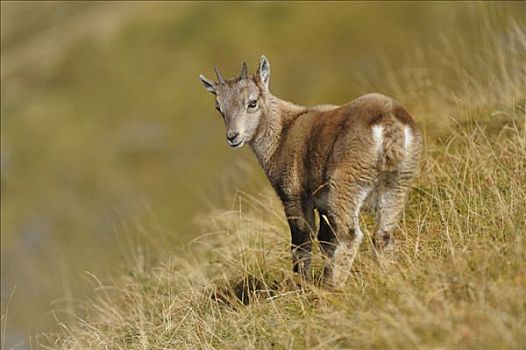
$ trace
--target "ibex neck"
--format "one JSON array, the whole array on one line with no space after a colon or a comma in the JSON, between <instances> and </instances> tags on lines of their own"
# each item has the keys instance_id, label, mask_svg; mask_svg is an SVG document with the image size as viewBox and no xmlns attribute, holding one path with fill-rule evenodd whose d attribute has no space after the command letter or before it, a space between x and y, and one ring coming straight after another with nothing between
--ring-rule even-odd
<instances>
[{"instance_id":1,"label":"ibex neck","mask_svg":"<svg viewBox=\"0 0 526 350\"><path fill-rule=\"evenodd\" d=\"M284 127L294 119L299 114L306 108L280 99L271 95L269 97L269 111L261 117L261 121L255 136L250 145L260 164L268 175L271 167L271 160L278 150L283 134Z\"/></svg>"}]
</instances>

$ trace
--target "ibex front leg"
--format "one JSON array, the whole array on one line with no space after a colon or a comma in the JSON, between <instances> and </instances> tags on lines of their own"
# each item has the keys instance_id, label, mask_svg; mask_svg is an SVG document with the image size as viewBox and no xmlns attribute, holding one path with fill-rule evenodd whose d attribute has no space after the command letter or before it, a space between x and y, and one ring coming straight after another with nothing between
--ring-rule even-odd
<instances>
[{"instance_id":1,"label":"ibex front leg","mask_svg":"<svg viewBox=\"0 0 526 350\"><path fill-rule=\"evenodd\" d=\"M312 233L314 222L313 207L311 203L301 203L301 201L292 201L284 203L285 210L291 233L292 242L291 247L293 271L298 274L303 278L310 279L311 250L312 246Z\"/></svg>"}]
</instances>

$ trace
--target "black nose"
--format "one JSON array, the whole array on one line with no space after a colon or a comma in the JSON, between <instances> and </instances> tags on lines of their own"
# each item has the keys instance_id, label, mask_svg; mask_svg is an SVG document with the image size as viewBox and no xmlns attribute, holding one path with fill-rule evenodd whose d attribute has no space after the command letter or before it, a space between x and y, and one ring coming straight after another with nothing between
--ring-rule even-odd
<instances>
[{"instance_id":1,"label":"black nose","mask_svg":"<svg viewBox=\"0 0 526 350\"><path fill-rule=\"evenodd\" d=\"M239 134L238 132L228 132L227 135L227 139L230 141L232 141L236 139Z\"/></svg>"}]
</instances>

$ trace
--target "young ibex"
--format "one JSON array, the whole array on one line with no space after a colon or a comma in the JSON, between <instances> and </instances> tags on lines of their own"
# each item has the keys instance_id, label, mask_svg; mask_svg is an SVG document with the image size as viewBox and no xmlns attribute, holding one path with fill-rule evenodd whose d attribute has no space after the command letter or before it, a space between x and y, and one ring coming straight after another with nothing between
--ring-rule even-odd
<instances>
[{"instance_id":1,"label":"young ibex","mask_svg":"<svg viewBox=\"0 0 526 350\"><path fill-rule=\"evenodd\" d=\"M244 63L239 77L225 80L215 66L218 83L200 75L200 79L207 91L215 95L215 104L225 123L227 143L237 149L246 143L250 146L283 204L292 235L292 250L293 270L305 277L309 277L312 235L315 223L314 208L319 212L319 227L317 235L325 260L324 279L336 287L341 287L346 279L363 237L359 224L359 214L363 204L368 203L376 212L377 227L374 241L378 251L393 250L392 233L418 167L422 142L422 137L410 115L400 104L388 97L378 94L367 94L343 106L327 105L304 107L281 100L269 92L270 65L267 59L262 55L256 74L249 78L246 63Z\"/></svg>"}]
</instances>

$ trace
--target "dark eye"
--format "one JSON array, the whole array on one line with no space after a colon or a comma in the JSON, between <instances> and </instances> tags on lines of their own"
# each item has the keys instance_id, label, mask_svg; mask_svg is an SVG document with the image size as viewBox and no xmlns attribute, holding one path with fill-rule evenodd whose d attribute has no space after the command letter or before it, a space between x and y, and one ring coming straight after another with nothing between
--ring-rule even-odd
<instances>
[{"instance_id":1,"label":"dark eye","mask_svg":"<svg viewBox=\"0 0 526 350\"><path fill-rule=\"evenodd\" d=\"M257 100L255 99L251 100L250 100L248 104L248 108L256 108L257 106Z\"/></svg>"}]
</instances>

